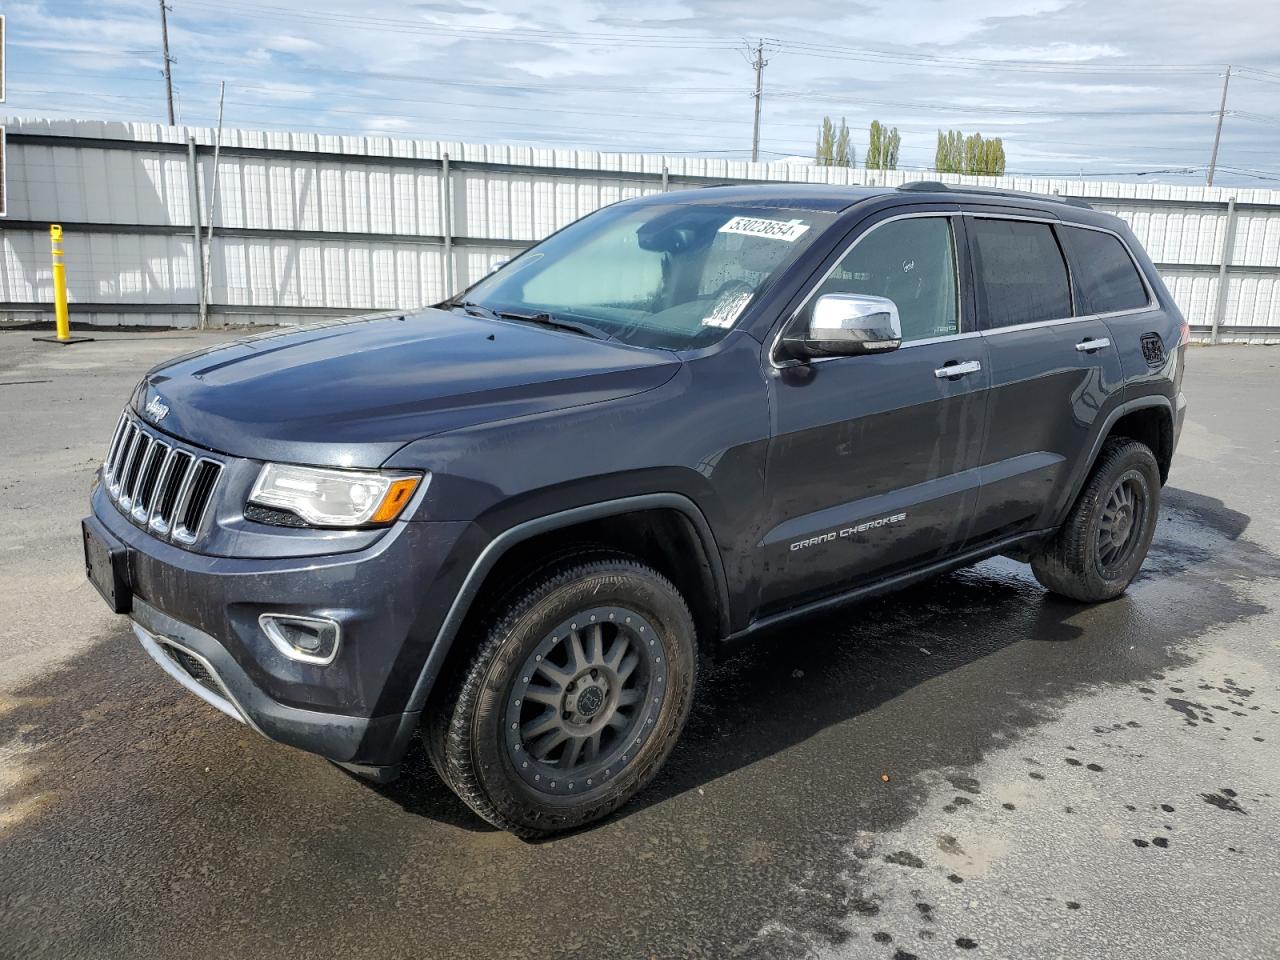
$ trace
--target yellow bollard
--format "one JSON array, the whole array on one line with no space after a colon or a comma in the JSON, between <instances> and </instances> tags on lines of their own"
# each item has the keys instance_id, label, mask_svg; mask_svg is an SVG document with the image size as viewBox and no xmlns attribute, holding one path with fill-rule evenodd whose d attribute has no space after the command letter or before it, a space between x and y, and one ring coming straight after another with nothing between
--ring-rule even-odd
<instances>
[{"instance_id":1,"label":"yellow bollard","mask_svg":"<svg viewBox=\"0 0 1280 960\"><path fill-rule=\"evenodd\" d=\"M66 341L70 336L65 267L62 243L62 225L50 225L50 231L55 308L57 340Z\"/></svg>"},{"instance_id":2,"label":"yellow bollard","mask_svg":"<svg viewBox=\"0 0 1280 960\"><path fill-rule=\"evenodd\" d=\"M62 241L63 237L61 225L53 224L49 229L51 245L53 285L54 289L56 332L56 337L34 337L37 341L67 344L82 342L91 342L94 338L80 337L72 337L70 333L66 278Z\"/></svg>"}]
</instances>

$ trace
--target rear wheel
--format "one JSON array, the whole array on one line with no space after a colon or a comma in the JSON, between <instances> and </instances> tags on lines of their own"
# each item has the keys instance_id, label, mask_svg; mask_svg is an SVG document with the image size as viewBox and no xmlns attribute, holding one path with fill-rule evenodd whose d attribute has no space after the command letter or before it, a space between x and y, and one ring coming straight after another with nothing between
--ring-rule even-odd
<instances>
[{"instance_id":1,"label":"rear wheel","mask_svg":"<svg viewBox=\"0 0 1280 960\"><path fill-rule=\"evenodd\" d=\"M1031 558L1032 569L1039 582L1054 593L1085 602L1097 602L1114 598L1127 588L1141 567L1153 537L1158 515L1160 492L1159 467L1150 449L1140 442L1124 438L1109 439L1066 522L1048 547Z\"/></svg>"},{"instance_id":2,"label":"rear wheel","mask_svg":"<svg viewBox=\"0 0 1280 960\"><path fill-rule=\"evenodd\" d=\"M631 558L607 555L589 559L577 557L525 582L509 595L472 659L460 673L452 702L436 711L428 736L432 757L443 778L476 813L493 824L525 837L574 828L610 814L650 781L670 753L689 713L696 674L696 646L692 619L679 592L659 573Z\"/></svg>"}]
</instances>

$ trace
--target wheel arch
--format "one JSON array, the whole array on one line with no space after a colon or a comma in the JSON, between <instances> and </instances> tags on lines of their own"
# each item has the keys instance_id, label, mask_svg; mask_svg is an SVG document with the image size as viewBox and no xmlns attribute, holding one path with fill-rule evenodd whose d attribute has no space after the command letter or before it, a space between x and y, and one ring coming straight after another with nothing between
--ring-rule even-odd
<instances>
[{"instance_id":1,"label":"wheel arch","mask_svg":"<svg viewBox=\"0 0 1280 960\"><path fill-rule=\"evenodd\" d=\"M442 622L406 709L419 712L425 707L456 646L456 641L481 600L512 582L503 573L544 549L554 552L576 545L595 545L636 554L659 569L680 588L694 616L700 645L705 651L730 632L728 587L722 558L708 520L693 500L681 494L666 492L639 495L582 505L517 523L490 540L475 559ZM659 540L658 550L644 541ZM655 555L663 557L667 562L653 563Z\"/></svg>"},{"instance_id":2,"label":"wheel arch","mask_svg":"<svg viewBox=\"0 0 1280 960\"><path fill-rule=\"evenodd\" d=\"M1079 496L1098 459L1107 440L1115 436L1124 436L1147 444L1155 455L1159 468L1161 484L1167 481L1174 445L1174 413L1172 400L1164 395L1156 394L1129 400L1119 405L1109 413L1095 437L1088 456L1078 464L1070 486L1070 495L1058 511L1054 526L1061 524Z\"/></svg>"}]
</instances>

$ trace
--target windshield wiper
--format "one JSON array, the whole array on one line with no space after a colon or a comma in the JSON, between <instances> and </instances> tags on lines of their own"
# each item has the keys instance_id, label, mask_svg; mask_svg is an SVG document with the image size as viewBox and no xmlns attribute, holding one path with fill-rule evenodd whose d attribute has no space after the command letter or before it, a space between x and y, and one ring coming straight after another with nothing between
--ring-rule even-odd
<instances>
[{"instance_id":1,"label":"windshield wiper","mask_svg":"<svg viewBox=\"0 0 1280 960\"><path fill-rule=\"evenodd\" d=\"M514 311L493 310L491 314L501 318L533 323L577 333L597 339L610 340L614 338L605 331L589 324L557 317L547 312L525 313Z\"/></svg>"},{"instance_id":2,"label":"windshield wiper","mask_svg":"<svg viewBox=\"0 0 1280 960\"><path fill-rule=\"evenodd\" d=\"M470 315L479 317L492 318L498 315L491 309L471 300L456 300L450 303L450 307L453 309L461 308Z\"/></svg>"}]
</instances>

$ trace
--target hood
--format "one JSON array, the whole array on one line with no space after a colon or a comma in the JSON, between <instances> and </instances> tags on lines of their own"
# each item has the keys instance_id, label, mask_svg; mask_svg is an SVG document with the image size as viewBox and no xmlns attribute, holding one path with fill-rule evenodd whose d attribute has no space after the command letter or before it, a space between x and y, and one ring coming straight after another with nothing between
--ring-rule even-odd
<instances>
[{"instance_id":1,"label":"hood","mask_svg":"<svg viewBox=\"0 0 1280 960\"><path fill-rule=\"evenodd\" d=\"M182 356L152 369L137 386L131 403L135 412L160 429L182 439L229 455L300 463L377 467L406 442L460 427L625 397L660 386L674 375L681 361L672 353L623 345L527 323L499 321L432 309L417 313L344 319L248 337Z\"/></svg>"}]
</instances>

